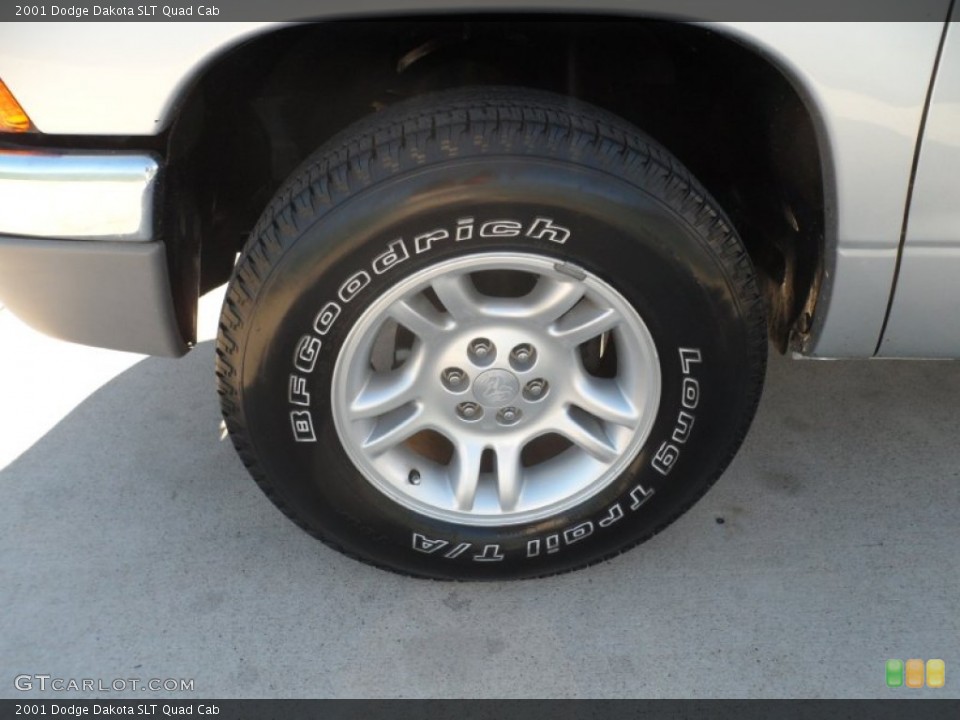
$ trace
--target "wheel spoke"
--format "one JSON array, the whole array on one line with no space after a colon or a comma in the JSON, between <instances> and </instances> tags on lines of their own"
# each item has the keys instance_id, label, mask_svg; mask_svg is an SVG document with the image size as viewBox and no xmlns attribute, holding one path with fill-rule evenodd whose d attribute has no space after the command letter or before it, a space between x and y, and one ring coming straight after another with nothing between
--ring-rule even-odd
<instances>
[{"instance_id":1,"label":"wheel spoke","mask_svg":"<svg viewBox=\"0 0 960 720\"><path fill-rule=\"evenodd\" d=\"M599 422L595 418L576 408L571 407L565 414L554 430L596 459L604 463L611 463L618 457L618 451L611 443Z\"/></svg>"},{"instance_id":2,"label":"wheel spoke","mask_svg":"<svg viewBox=\"0 0 960 720\"><path fill-rule=\"evenodd\" d=\"M450 315L455 321L460 321L474 317L478 314L478 307L481 303L481 297L476 290L467 274L441 276L434 280L431 286Z\"/></svg>"},{"instance_id":3,"label":"wheel spoke","mask_svg":"<svg viewBox=\"0 0 960 720\"><path fill-rule=\"evenodd\" d=\"M580 367L574 374L570 388L572 403L600 420L632 428L640 421L639 413L630 399L626 397L617 381L612 379L594 377L588 374Z\"/></svg>"},{"instance_id":4,"label":"wheel spoke","mask_svg":"<svg viewBox=\"0 0 960 720\"><path fill-rule=\"evenodd\" d=\"M421 294L412 298L398 301L392 304L389 310L389 314L394 320L424 341L428 341L450 328L452 324L449 319L445 317Z\"/></svg>"},{"instance_id":5,"label":"wheel spoke","mask_svg":"<svg viewBox=\"0 0 960 720\"><path fill-rule=\"evenodd\" d=\"M521 320L531 326L545 327L574 307L584 295L584 288L580 283L572 278L568 281L541 276L531 291L520 298L492 297L480 294L471 286L467 291L472 293L470 311L475 315L481 315L488 318Z\"/></svg>"},{"instance_id":6,"label":"wheel spoke","mask_svg":"<svg viewBox=\"0 0 960 720\"><path fill-rule=\"evenodd\" d=\"M457 508L461 511L470 511L473 507L475 500L479 481L481 462L484 448L481 443L475 442L468 438L457 440L455 447L455 454L450 467L450 480Z\"/></svg>"},{"instance_id":7,"label":"wheel spoke","mask_svg":"<svg viewBox=\"0 0 960 720\"><path fill-rule=\"evenodd\" d=\"M361 419L382 416L408 403L417 398L417 381L419 374L415 363L408 362L401 368L389 373L377 373L371 374L363 388L351 404L349 410L353 419Z\"/></svg>"},{"instance_id":8,"label":"wheel spoke","mask_svg":"<svg viewBox=\"0 0 960 720\"><path fill-rule=\"evenodd\" d=\"M408 403L379 417L373 429L361 446L363 450L374 456L378 456L397 445L407 440L425 427L424 418L425 414L423 406L419 403Z\"/></svg>"},{"instance_id":9,"label":"wheel spoke","mask_svg":"<svg viewBox=\"0 0 960 720\"><path fill-rule=\"evenodd\" d=\"M601 308L589 303L584 303L574 309L565 317L550 328L550 334L569 347L574 348L616 327L621 321L616 311L611 308Z\"/></svg>"},{"instance_id":10,"label":"wheel spoke","mask_svg":"<svg viewBox=\"0 0 960 720\"><path fill-rule=\"evenodd\" d=\"M541 275L532 291L526 297L521 299L525 311L524 317L533 323L543 326L550 324L574 308L584 295L585 289L581 283L573 278L561 280Z\"/></svg>"},{"instance_id":11,"label":"wheel spoke","mask_svg":"<svg viewBox=\"0 0 960 720\"><path fill-rule=\"evenodd\" d=\"M497 483L497 487L500 507L503 512L510 512L516 509L522 489L523 471L520 453L523 446L510 442L503 442L495 446Z\"/></svg>"}]
</instances>

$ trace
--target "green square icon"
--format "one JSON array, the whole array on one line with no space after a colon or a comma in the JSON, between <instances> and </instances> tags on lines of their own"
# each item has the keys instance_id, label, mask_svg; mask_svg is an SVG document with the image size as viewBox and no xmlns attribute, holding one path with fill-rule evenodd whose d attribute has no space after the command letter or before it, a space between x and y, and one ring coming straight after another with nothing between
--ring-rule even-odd
<instances>
[{"instance_id":1,"label":"green square icon","mask_svg":"<svg viewBox=\"0 0 960 720\"><path fill-rule=\"evenodd\" d=\"M896 687L901 687L904 682L904 664L902 660L894 659L886 660L885 668L886 672L886 685L891 688Z\"/></svg>"}]
</instances>

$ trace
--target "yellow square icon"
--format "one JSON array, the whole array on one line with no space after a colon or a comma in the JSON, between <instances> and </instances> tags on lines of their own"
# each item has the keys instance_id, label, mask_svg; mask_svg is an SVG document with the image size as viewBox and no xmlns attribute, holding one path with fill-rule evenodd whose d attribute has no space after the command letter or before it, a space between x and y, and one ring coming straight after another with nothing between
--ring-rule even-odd
<instances>
[{"instance_id":1,"label":"yellow square icon","mask_svg":"<svg viewBox=\"0 0 960 720\"><path fill-rule=\"evenodd\" d=\"M926 668L926 679L927 687L932 688L942 688L945 684L945 664L943 660L937 659L932 659L927 661Z\"/></svg>"},{"instance_id":2,"label":"yellow square icon","mask_svg":"<svg viewBox=\"0 0 960 720\"><path fill-rule=\"evenodd\" d=\"M924 662L920 659L908 659L905 664L906 674L905 685L910 688L922 688L924 684Z\"/></svg>"}]
</instances>

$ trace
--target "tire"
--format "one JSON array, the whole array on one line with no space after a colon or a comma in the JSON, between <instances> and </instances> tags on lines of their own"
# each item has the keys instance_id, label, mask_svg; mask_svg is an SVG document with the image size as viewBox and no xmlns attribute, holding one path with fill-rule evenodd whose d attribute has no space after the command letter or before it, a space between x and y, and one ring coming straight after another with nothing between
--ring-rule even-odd
<instances>
[{"instance_id":1,"label":"tire","mask_svg":"<svg viewBox=\"0 0 960 720\"><path fill-rule=\"evenodd\" d=\"M351 557L407 575L445 579L527 578L564 572L609 558L655 535L702 496L730 462L747 431L760 395L766 360L765 313L750 259L730 224L706 191L663 148L621 119L573 99L534 91L485 87L433 94L406 101L360 122L316 151L293 175L263 214L237 264L222 308L216 368L223 413L233 443L255 480L274 503L306 531Z\"/></svg>"}]
</instances>

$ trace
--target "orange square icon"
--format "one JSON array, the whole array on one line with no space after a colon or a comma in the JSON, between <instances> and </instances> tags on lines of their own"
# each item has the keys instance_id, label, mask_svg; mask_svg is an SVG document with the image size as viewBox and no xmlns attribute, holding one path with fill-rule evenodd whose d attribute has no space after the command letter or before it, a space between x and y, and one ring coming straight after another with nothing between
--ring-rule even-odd
<instances>
[{"instance_id":1,"label":"orange square icon","mask_svg":"<svg viewBox=\"0 0 960 720\"><path fill-rule=\"evenodd\" d=\"M922 688L924 684L924 662L920 659L908 659L905 664L906 674L905 683L908 688Z\"/></svg>"},{"instance_id":2,"label":"orange square icon","mask_svg":"<svg viewBox=\"0 0 960 720\"><path fill-rule=\"evenodd\" d=\"M926 679L927 687L932 688L940 688L944 687L945 681L945 664L943 660L939 659L932 659L927 661L926 668Z\"/></svg>"}]
</instances>

